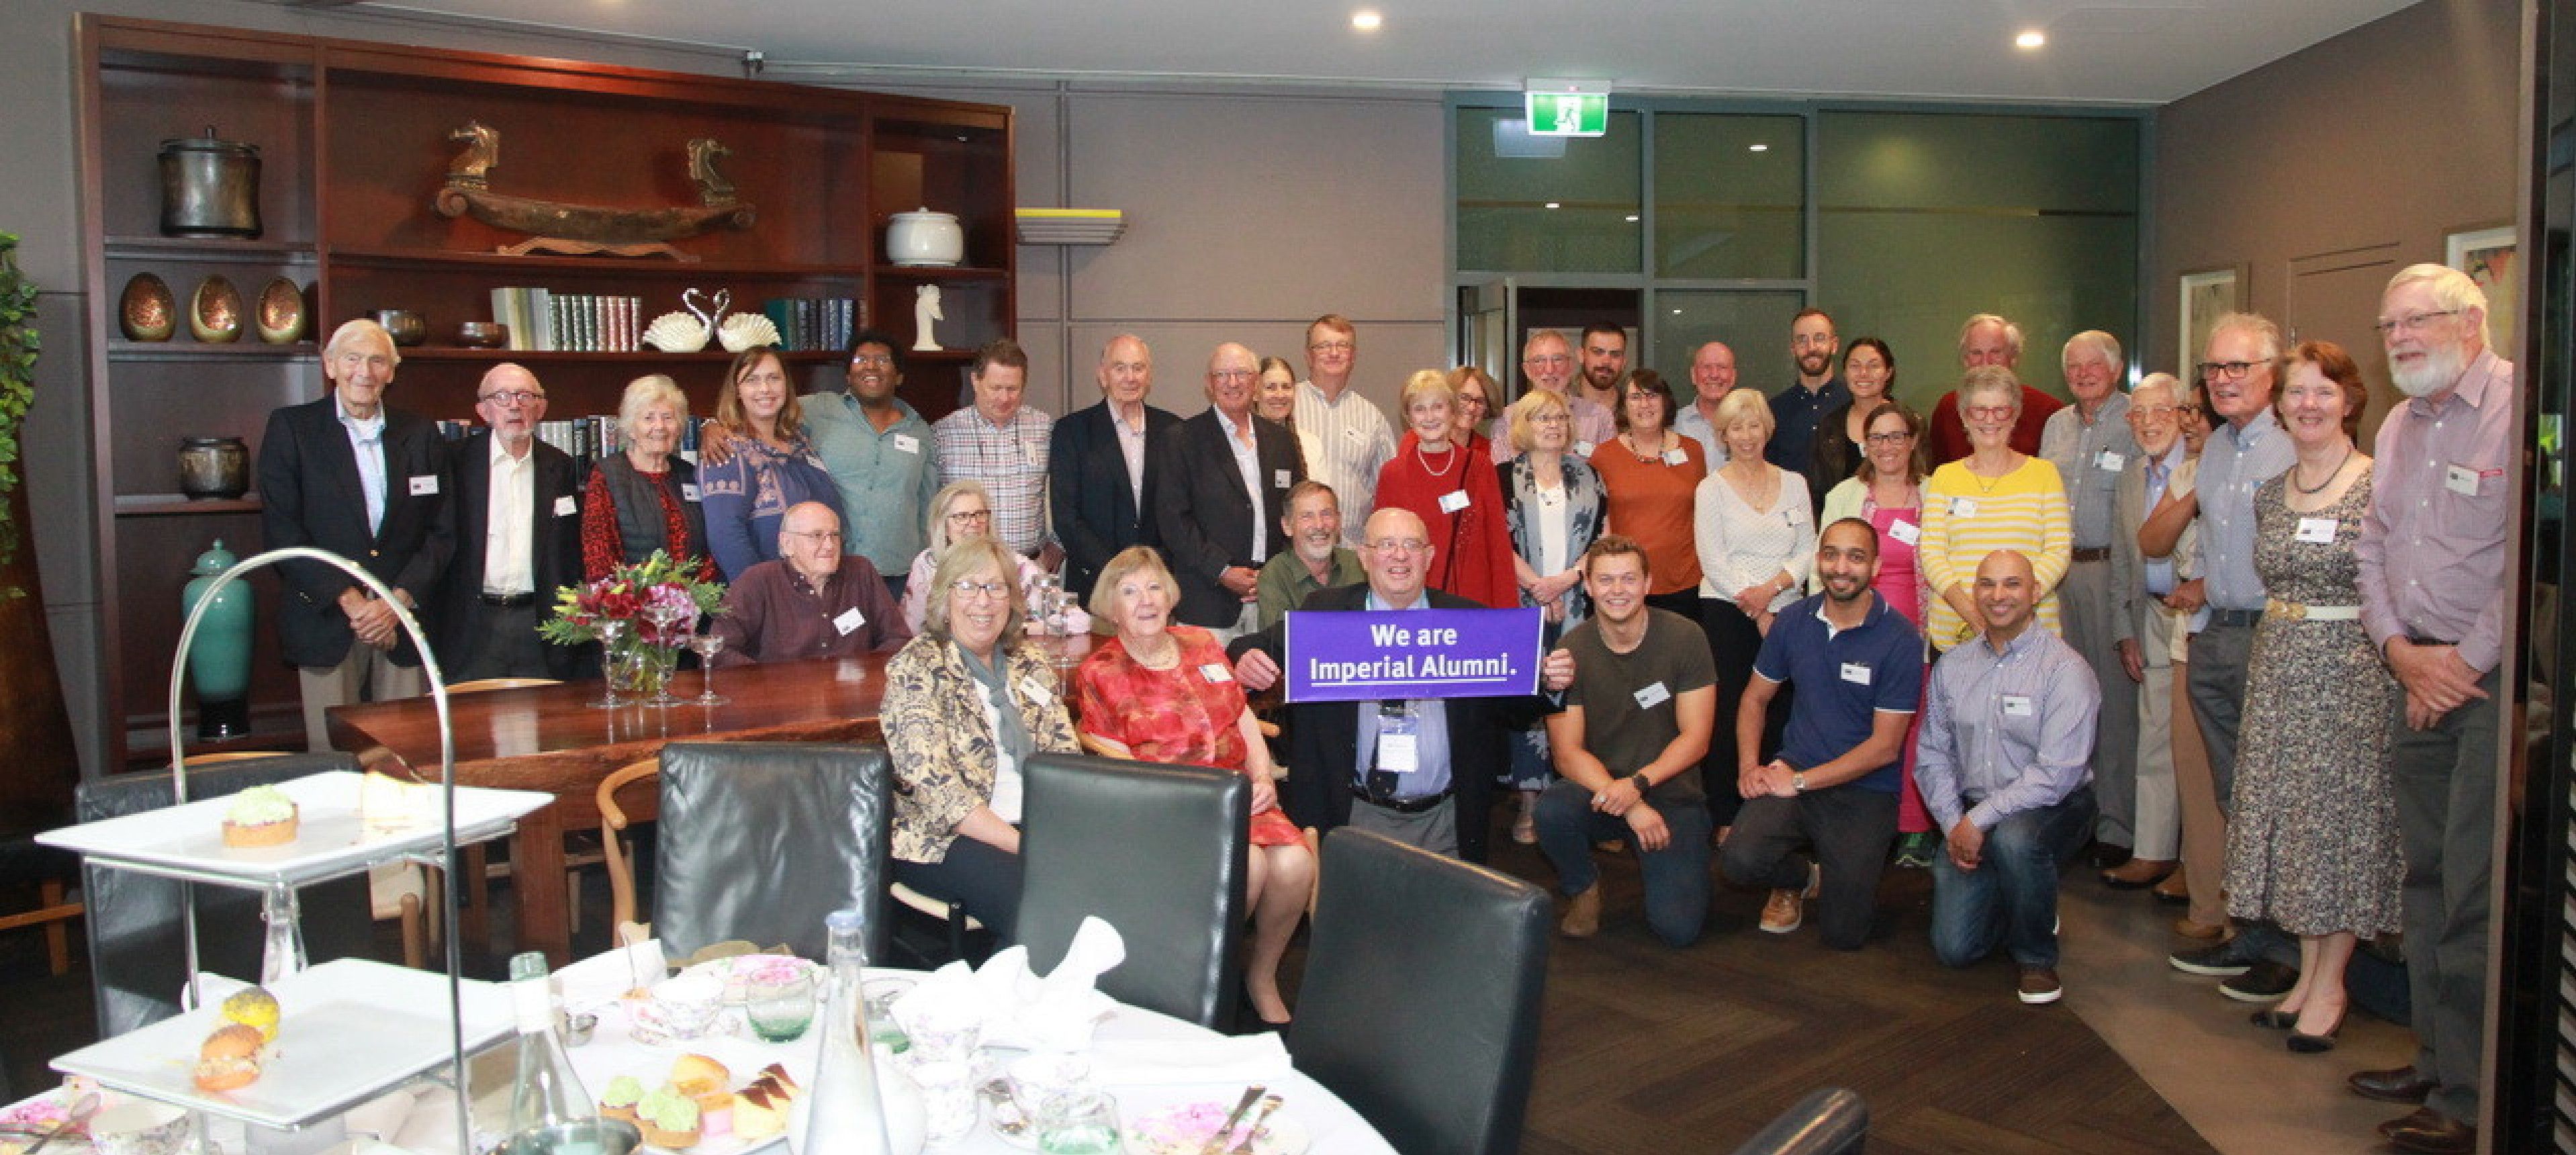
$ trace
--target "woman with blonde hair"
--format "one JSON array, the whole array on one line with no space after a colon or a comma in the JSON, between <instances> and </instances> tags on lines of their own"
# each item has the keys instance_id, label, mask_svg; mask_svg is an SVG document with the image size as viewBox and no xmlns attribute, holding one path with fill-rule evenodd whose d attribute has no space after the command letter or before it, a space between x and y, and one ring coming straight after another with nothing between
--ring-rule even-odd
<instances>
[{"instance_id":1,"label":"woman with blonde hair","mask_svg":"<svg viewBox=\"0 0 2576 1155\"><path fill-rule=\"evenodd\" d=\"M1497 467L1521 605L1545 610L1544 650L1552 652L1557 639L1586 615L1580 559L1602 528L1604 496L1600 480L1588 463L1573 454L1573 414L1562 395L1536 388L1506 409L1506 441L1517 454ZM1552 773L1551 751L1543 724L1513 735L1507 785L1518 792L1522 805L1511 832L1516 843L1535 844L1534 806Z\"/></svg>"},{"instance_id":2,"label":"woman with blonde hair","mask_svg":"<svg viewBox=\"0 0 2576 1155\"><path fill-rule=\"evenodd\" d=\"M1427 585L1497 609L1518 605L1518 590L1496 473L1489 454L1476 452L1457 440L1457 395L1442 370L1422 370L1411 375L1403 389L1401 406L1408 428L1393 457L1380 469L1374 501L1375 509L1405 508L1423 519L1433 551Z\"/></svg>"},{"instance_id":3,"label":"woman with blonde hair","mask_svg":"<svg viewBox=\"0 0 2576 1155\"><path fill-rule=\"evenodd\" d=\"M916 556L909 570L903 601L905 621L917 633L923 628L928 595L925 588L935 568L953 544L970 539L991 538L992 513L988 492L978 480L962 479L945 485L933 496L925 517L927 547ZM1022 603L1031 614L1044 614L1048 608L1037 603L1047 572L1033 562L1004 545L1001 552L1013 563L1011 569L1020 587ZM1089 630L1090 618L1080 608L1065 610L1065 627L1074 634Z\"/></svg>"}]
</instances>

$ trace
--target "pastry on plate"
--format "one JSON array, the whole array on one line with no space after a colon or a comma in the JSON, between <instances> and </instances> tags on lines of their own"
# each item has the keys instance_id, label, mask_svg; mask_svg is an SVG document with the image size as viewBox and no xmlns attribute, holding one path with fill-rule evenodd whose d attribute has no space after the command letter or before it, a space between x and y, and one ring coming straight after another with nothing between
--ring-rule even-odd
<instances>
[{"instance_id":1,"label":"pastry on plate","mask_svg":"<svg viewBox=\"0 0 2576 1155\"><path fill-rule=\"evenodd\" d=\"M274 1042L279 1034L280 1008L274 996L262 987L254 986L234 993L223 1002L220 1013L227 1022L250 1027L259 1032L262 1043Z\"/></svg>"},{"instance_id":2,"label":"pastry on plate","mask_svg":"<svg viewBox=\"0 0 2576 1155\"><path fill-rule=\"evenodd\" d=\"M285 845L296 839L299 822L298 805L283 791L273 786L254 786L234 796L222 822L222 838L224 846L240 848L271 847Z\"/></svg>"},{"instance_id":3,"label":"pastry on plate","mask_svg":"<svg viewBox=\"0 0 2576 1155\"><path fill-rule=\"evenodd\" d=\"M231 1091L246 1086L258 1079L261 1073L260 1052L262 1041L259 1030L236 1022L217 1029L201 1045L201 1054L192 1074L198 1089L213 1092Z\"/></svg>"},{"instance_id":4,"label":"pastry on plate","mask_svg":"<svg viewBox=\"0 0 2576 1155\"><path fill-rule=\"evenodd\" d=\"M620 1075L612 1078L599 1098L598 1103L603 1117L631 1123L638 1120L637 1105L646 1092L640 1081L631 1076Z\"/></svg>"},{"instance_id":5,"label":"pastry on plate","mask_svg":"<svg viewBox=\"0 0 2576 1155\"><path fill-rule=\"evenodd\" d=\"M731 1073L722 1063L701 1054L683 1054L674 1064L669 1077L672 1089L695 1100L702 1111L716 1111L732 1104Z\"/></svg>"},{"instance_id":6,"label":"pastry on plate","mask_svg":"<svg viewBox=\"0 0 2576 1155\"><path fill-rule=\"evenodd\" d=\"M702 1113L696 1099L668 1087L656 1089L642 1096L636 1106L637 1122L646 1144L672 1149L680 1149L695 1145L701 1137Z\"/></svg>"}]
</instances>

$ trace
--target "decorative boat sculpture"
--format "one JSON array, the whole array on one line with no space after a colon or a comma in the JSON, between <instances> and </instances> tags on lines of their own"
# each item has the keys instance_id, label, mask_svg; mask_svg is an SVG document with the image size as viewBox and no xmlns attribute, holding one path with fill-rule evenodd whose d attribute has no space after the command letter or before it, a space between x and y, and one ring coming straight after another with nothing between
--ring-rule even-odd
<instances>
[{"instance_id":1,"label":"decorative boat sculpture","mask_svg":"<svg viewBox=\"0 0 2576 1155\"><path fill-rule=\"evenodd\" d=\"M433 198L436 211L448 218L467 215L497 228L533 234L531 241L501 248L507 254L539 250L630 255L661 253L685 260L695 259L661 242L692 236L716 228L747 230L756 222L756 208L738 200L734 186L715 169L715 160L731 152L712 138L693 138L687 145L689 175L698 188L701 205L631 208L558 202L492 192L488 172L499 165L499 132L474 121L448 135L466 146L452 162L444 185Z\"/></svg>"}]
</instances>

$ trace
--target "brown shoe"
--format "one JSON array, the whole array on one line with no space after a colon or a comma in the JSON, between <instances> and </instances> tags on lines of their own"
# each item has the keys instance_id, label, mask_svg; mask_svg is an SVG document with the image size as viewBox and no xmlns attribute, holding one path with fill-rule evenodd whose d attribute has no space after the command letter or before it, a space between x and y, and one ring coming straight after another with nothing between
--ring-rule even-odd
<instances>
[{"instance_id":1,"label":"brown shoe","mask_svg":"<svg viewBox=\"0 0 2576 1155\"><path fill-rule=\"evenodd\" d=\"M1560 925L1560 931L1566 937L1579 939L1593 937L1599 930L1602 901L1600 885L1597 881L1594 886L1570 898L1567 911Z\"/></svg>"},{"instance_id":2,"label":"brown shoe","mask_svg":"<svg viewBox=\"0 0 2576 1155\"><path fill-rule=\"evenodd\" d=\"M2211 925L2204 925L2185 917L2176 921L2173 925L2173 933L2186 938L2201 941L2214 941L2226 935L2227 928L2225 924Z\"/></svg>"},{"instance_id":3,"label":"brown shoe","mask_svg":"<svg viewBox=\"0 0 2576 1155\"><path fill-rule=\"evenodd\" d=\"M2028 1005L2042 1005L2056 1002L2062 997L2062 985L2054 968L2023 966L2019 972L2018 996L2021 1002Z\"/></svg>"},{"instance_id":4,"label":"brown shoe","mask_svg":"<svg viewBox=\"0 0 2576 1155\"><path fill-rule=\"evenodd\" d=\"M1803 904L1800 891L1792 889L1774 889L1761 912L1758 925L1760 930L1768 933L1785 935L1797 930L1803 925Z\"/></svg>"},{"instance_id":5,"label":"brown shoe","mask_svg":"<svg viewBox=\"0 0 2576 1155\"><path fill-rule=\"evenodd\" d=\"M2408 1116L2381 1124L2378 1129L2381 1136L2399 1150L2427 1155L2471 1155L2477 1148L2475 1128L2427 1107L2419 1109Z\"/></svg>"},{"instance_id":6,"label":"brown shoe","mask_svg":"<svg viewBox=\"0 0 2576 1155\"><path fill-rule=\"evenodd\" d=\"M2144 889L2155 885L2174 873L2178 863L2168 860L2150 860L2133 858L2117 867L2102 871L2099 876L2105 884L2114 889L2123 890Z\"/></svg>"},{"instance_id":7,"label":"brown shoe","mask_svg":"<svg viewBox=\"0 0 2576 1155\"><path fill-rule=\"evenodd\" d=\"M2373 1100L2397 1103L2422 1104L2436 1085L2435 1079L2421 1073L2412 1065L2388 1069L2359 1071L2348 1077L2347 1085L2354 1093Z\"/></svg>"},{"instance_id":8,"label":"brown shoe","mask_svg":"<svg viewBox=\"0 0 2576 1155\"><path fill-rule=\"evenodd\" d=\"M2187 904L2190 900L2190 892L2184 873L2177 870L2168 875L2151 889L2151 894L2157 901L2170 904Z\"/></svg>"}]
</instances>

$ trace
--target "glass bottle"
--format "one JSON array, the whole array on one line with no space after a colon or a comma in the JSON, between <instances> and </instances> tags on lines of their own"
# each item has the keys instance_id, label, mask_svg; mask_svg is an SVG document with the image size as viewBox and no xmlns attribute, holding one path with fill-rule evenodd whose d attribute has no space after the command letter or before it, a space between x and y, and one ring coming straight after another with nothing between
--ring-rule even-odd
<instances>
[{"instance_id":1,"label":"glass bottle","mask_svg":"<svg viewBox=\"0 0 2576 1155\"><path fill-rule=\"evenodd\" d=\"M832 977L830 1001L821 1022L820 1051L815 1073L809 1120L798 1152L802 1155L885 1155L892 1150L887 1132L885 1108L868 1042L871 1037L865 1009L863 964L865 951L862 917L858 910L841 910L827 916L828 962Z\"/></svg>"},{"instance_id":2,"label":"glass bottle","mask_svg":"<svg viewBox=\"0 0 2576 1155\"><path fill-rule=\"evenodd\" d=\"M510 967L512 1000L518 1031L516 1070L507 1131L509 1135L597 1117L596 1107L574 1070L555 1031L555 1016L547 961L541 952L526 952L513 957Z\"/></svg>"}]
</instances>

